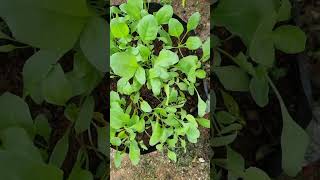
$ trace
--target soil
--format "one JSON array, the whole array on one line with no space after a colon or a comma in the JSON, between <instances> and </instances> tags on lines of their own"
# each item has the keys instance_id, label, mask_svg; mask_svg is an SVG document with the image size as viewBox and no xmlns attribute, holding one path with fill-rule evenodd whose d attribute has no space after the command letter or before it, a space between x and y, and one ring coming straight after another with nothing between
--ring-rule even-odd
<instances>
[{"instance_id":1,"label":"soil","mask_svg":"<svg viewBox=\"0 0 320 180\"><path fill-rule=\"evenodd\" d=\"M123 160L121 169L116 169L111 162L111 166L110 179L135 179L139 180L144 179L209 179L209 169L210 165L209 160L210 149L209 144L209 138L210 134L208 129L201 129L201 136L198 143L194 144L187 144L187 153L180 151L177 156L179 161L176 164L171 162L166 155L157 151L141 156L141 162L136 166L132 165L128 157ZM209 35L209 7L210 3L206 2L196 7L196 2L190 1L185 8L193 12L199 11L203 16L202 21L206 21L206 23L199 23L206 25L201 25L196 32L199 32L202 39L205 40ZM141 90L141 95L152 107L156 107L161 102L153 97L152 91L143 86ZM177 15L181 17L185 22L192 13L182 12L180 4L175 2L172 4L175 11L177 10ZM195 113L197 102L197 95L188 98L185 108ZM180 58L195 53L185 49L181 49L181 53L179 52L178 54ZM199 92L203 99L207 99L203 86L202 82L199 83ZM156 50L155 55L159 54L162 46L162 42L156 40L155 45ZM115 5L125 2L125 0L117 1L119 0L113 0L111 3ZM202 51L195 51L198 57L202 57ZM195 33L193 32L187 35L184 41L191 35ZM111 152L111 160L114 154L114 150L113 149ZM173 40L173 44L177 44L177 40ZM111 85L111 88L116 88L116 85ZM199 158L201 158L201 162L199 162ZM165 30L167 27L163 26ZM206 8L206 11L202 10Z\"/></svg>"}]
</instances>

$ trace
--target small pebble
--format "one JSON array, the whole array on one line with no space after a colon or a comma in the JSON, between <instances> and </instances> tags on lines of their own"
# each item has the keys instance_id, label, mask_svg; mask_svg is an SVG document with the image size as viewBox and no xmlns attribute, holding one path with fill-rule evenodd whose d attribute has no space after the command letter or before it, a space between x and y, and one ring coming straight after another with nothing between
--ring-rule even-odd
<instances>
[{"instance_id":1,"label":"small pebble","mask_svg":"<svg viewBox=\"0 0 320 180\"><path fill-rule=\"evenodd\" d=\"M202 158L197 159L200 161L198 162L204 163L206 161Z\"/></svg>"}]
</instances>

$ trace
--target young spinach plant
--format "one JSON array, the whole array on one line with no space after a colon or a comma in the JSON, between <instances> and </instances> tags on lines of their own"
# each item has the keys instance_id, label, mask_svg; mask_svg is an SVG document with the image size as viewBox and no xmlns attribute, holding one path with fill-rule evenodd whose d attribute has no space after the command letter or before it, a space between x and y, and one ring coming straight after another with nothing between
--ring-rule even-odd
<instances>
[{"instance_id":1,"label":"young spinach plant","mask_svg":"<svg viewBox=\"0 0 320 180\"><path fill-rule=\"evenodd\" d=\"M110 22L111 28L111 55L110 62L112 79L116 82L116 86L110 94L111 114L110 131L111 144L116 150L114 161L116 167L120 167L122 158L126 155L126 151L129 151L129 157L134 165L139 164L141 149L146 150L151 147L156 146L157 151L166 152L170 160L177 161L175 150L183 147L186 153L186 142L196 143L200 135L199 124L207 128L211 127L209 121L205 117L207 105L203 100L197 88L200 80L208 77L203 67L204 63L210 58L210 44L209 39L203 43L198 36L189 35L197 28L201 17L197 11L189 18L186 29L178 19L173 17L173 8L169 5L165 5L151 15L148 10L149 5L140 0L129 0L118 7L110 7L111 18ZM185 107L187 98L196 94L198 98L197 114L191 114ZM149 93L153 99L144 99L143 93ZM195 55L197 49L202 49L202 56ZM144 135L150 136L145 140L139 138ZM188 54L183 53L182 49L189 50Z\"/></svg>"}]
</instances>

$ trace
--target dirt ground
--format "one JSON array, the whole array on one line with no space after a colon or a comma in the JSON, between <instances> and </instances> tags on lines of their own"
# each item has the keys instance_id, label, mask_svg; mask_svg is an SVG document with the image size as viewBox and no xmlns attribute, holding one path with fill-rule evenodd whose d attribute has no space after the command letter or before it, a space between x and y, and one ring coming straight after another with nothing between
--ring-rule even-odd
<instances>
[{"instance_id":1,"label":"dirt ground","mask_svg":"<svg viewBox=\"0 0 320 180\"><path fill-rule=\"evenodd\" d=\"M153 179L162 180L207 180L211 178L209 177L210 171L210 146L209 141L210 135L208 129L201 129L201 136L196 144L187 144L187 154L182 151L177 153L177 163L170 161L165 154L156 151L146 155L141 156L140 162L137 166L133 166L130 161L128 156L123 159L121 167L117 170L112 162L110 166L110 180L149 180ZM208 0L195 0L197 1L186 0L186 4L183 9L181 0L172 0L172 4L175 14L185 21L195 12L198 12L202 15L201 22L197 29L197 33L204 42L210 35L210 4ZM111 5L118 5L127 1L125 0L111 0ZM111 163L114 155L114 150L111 150ZM154 0L151 2L161 2L158 0Z\"/></svg>"}]
</instances>

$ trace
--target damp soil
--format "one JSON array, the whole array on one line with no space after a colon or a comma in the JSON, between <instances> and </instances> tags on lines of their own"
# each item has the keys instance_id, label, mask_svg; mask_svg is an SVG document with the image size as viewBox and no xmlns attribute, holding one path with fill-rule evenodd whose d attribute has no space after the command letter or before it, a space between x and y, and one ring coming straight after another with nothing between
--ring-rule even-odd
<instances>
[{"instance_id":1,"label":"damp soil","mask_svg":"<svg viewBox=\"0 0 320 180\"><path fill-rule=\"evenodd\" d=\"M23 97L23 79L22 75L23 67L28 58L32 56L36 51L30 47L25 49L21 49L8 53L0 53L0 94L7 92L14 94L20 97ZM56 144L63 136L67 130L72 124L64 115L64 108L60 106L57 106L44 102L40 105L33 102L29 96L25 100L29 107L33 119L35 119L38 114L43 114L48 118L52 131L48 142L42 141L44 140L37 136L36 140L46 144L48 154L51 154ZM82 144L83 145L91 145L85 132L77 136L72 129L69 138L69 149L64 162L63 161L62 169L66 178L69 175L76 160L78 152ZM94 89L93 94L96 103L95 106L95 112L100 112L107 118L107 104L108 99L107 92L108 87L106 78L104 78L96 89ZM68 52L59 62L66 73L73 69L73 52ZM89 164L89 169L94 173L101 161L95 152L89 149L88 152L90 161ZM95 128L91 128L92 138L95 145L97 144L97 135ZM79 98L71 98L70 102L77 104L79 104ZM40 143L35 142L36 145Z\"/></svg>"}]
</instances>

